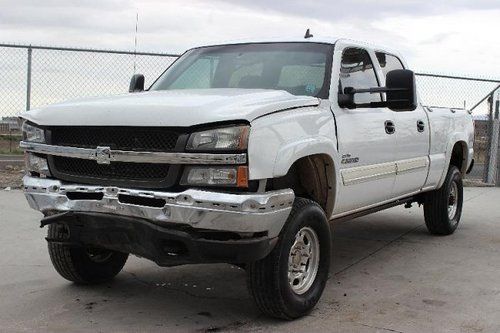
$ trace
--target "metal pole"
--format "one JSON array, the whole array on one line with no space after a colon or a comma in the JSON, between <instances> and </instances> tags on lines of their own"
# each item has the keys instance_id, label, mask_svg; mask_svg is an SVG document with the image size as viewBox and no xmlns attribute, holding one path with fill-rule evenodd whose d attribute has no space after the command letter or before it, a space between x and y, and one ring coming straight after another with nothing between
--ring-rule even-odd
<instances>
[{"instance_id":1,"label":"metal pole","mask_svg":"<svg viewBox=\"0 0 500 333\"><path fill-rule=\"evenodd\" d=\"M500 82L499 80L492 79L476 78L460 76L440 75L440 74L420 73L415 73L416 76L431 77L432 77L455 79L470 81L487 82Z\"/></svg>"},{"instance_id":2,"label":"metal pole","mask_svg":"<svg viewBox=\"0 0 500 333\"><path fill-rule=\"evenodd\" d=\"M29 47L27 53L28 51L27 66L27 77L26 96L26 111L30 110L31 94L31 85L32 65L32 49L33 48Z\"/></svg>"},{"instance_id":3,"label":"metal pole","mask_svg":"<svg viewBox=\"0 0 500 333\"><path fill-rule=\"evenodd\" d=\"M499 137L496 144L497 146L497 156L496 175L496 186L500 187L500 134L497 134ZM496 98L494 102L495 107L495 111L494 113L498 123L499 121L500 123L500 91L497 91ZM497 128L497 133L499 129L500 131L500 128Z\"/></svg>"},{"instance_id":4,"label":"metal pole","mask_svg":"<svg viewBox=\"0 0 500 333\"><path fill-rule=\"evenodd\" d=\"M499 135L500 123L499 116L498 112L495 112L495 93L491 93L490 105L491 133L490 137L489 154L489 158L487 168L486 183L490 184L494 184L496 180L497 168L497 159L498 149Z\"/></svg>"},{"instance_id":5,"label":"metal pole","mask_svg":"<svg viewBox=\"0 0 500 333\"><path fill-rule=\"evenodd\" d=\"M494 93L490 93L487 97L488 109L488 115L486 133L486 137L487 141L485 149L485 156L483 170L483 181L484 183L488 183L488 177L490 161L490 154L489 154L491 150L492 140L491 141L493 131L492 130L493 116L491 106L491 102L493 94Z\"/></svg>"},{"instance_id":6,"label":"metal pole","mask_svg":"<svg viewBox=\"0 0 500 333\"><path fill-rule=\"evenodd\" d=\"M9 128L9 135L8 140L9 138L9 153L12 153L12 129L10 128L10 124L8 124Z\"/></svg>"},{"instance_id":7,"label":"metal pole","mask_svg":"<svg viewBox=\"0 0 500 333\"><path fill-rule=\"evenodd\" d=\"M180 54L159 53L151 52L138 52L119 50L94 49L86 48L80 48L60 47L40 46L32 45L10 44L0 43L0 47L17 48L22 48L40 50L53 50L62 51L85 52L97 53L116 54L127 54L132 55L136 53L138 55L154 56L175 57L180 57ZM479 79L479 80L489 82L500 82L500 80Z\"/></svg>"},{"instance_id":8,"label":"metal pole","mask_svg":"<svg viewBox=\"0 0 500 333\"><path fill-rule=\"evenodd\" d=\"M472 111L487 99L495 93L500 87L500 85L498 85L483 98L474 105L470 110L471 111Z\"/></svg>"}]
</instances>

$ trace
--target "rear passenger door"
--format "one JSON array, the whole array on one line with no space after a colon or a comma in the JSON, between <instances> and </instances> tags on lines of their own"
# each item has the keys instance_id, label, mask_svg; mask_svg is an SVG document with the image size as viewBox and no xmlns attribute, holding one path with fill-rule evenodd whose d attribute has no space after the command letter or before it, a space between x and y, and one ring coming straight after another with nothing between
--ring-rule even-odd
<instances>
[{"instance_id":1,"label":"rear passenger door","mask_svg":"<svg viewBox=\"0 0 500 333\"><path fill-rule=\"evenodd\" d=\"M396 161L397 173L393 191L395 197L415 192L421 189L424 185L426 180L429 164L428 156L429 152L429 128L427 115L423 108L419 105L414 111L402 111L394 112L396 148ZM376 53L377 60L385 83L385 77L389 71L399 69L404 69L403 63L397 56L381 51Z\"/></svg>"}]
</instances>

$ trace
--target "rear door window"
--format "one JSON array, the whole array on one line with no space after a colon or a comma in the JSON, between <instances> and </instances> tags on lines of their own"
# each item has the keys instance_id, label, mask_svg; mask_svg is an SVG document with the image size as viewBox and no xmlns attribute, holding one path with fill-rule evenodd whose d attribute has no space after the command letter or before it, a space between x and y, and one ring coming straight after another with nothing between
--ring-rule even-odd
<instances>
[{"instance_id":1,"label":"rear door window","mask_svg":"<svg viewBox=\"0 0 500 333\"><path fill-rule=\"evenodd\" d=\"M381 52L376 52L376 56L383 73L385 77L389 71L400 69L404 69L404 67L400 59L393 55Z\"/></svg>"}]
</instances>

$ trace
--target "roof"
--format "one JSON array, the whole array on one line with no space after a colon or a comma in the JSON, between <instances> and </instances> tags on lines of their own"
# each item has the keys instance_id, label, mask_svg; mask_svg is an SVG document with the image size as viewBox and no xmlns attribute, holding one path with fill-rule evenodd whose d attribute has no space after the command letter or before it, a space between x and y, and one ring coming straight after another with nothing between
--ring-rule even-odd
<instances>
[{"instance_id":1,"label":"roof","mask_svg":"<svg viewBox=\"0 0 500 333\"><path fill-rule=\"evenodd\" d=\"M220 44L234 44L255 43L278 42L310 42L315 43L336 44L334 43L341 38L328 36L318 37L305 38L302 36L299 37L295 36L289 36L287 37L277 37L255 38L251 38L239 39L227 41Z\"/></svg>"},{"instance_id":2,"label":"roof","mask_svg":"<svg viewBox=\"0 0 500 333\"><path fill-rule=\"evenodd\" d=\"M401 55L398 51L385 46L351 39L347 38L342 38L330 36L315 36L307 39L302 36L299 37L295 36L290 37L278 37L254 38L231 40L224 41L203 45L196 46L192 48L211 46L227 45L236 44L263 43L295 42L311 43L315 43L334 44L339 41L342 41L347 43L351 43L361 47L365 47L377 50L383 50L383 51L397 55Z\"/></svg>"}]
</instances>

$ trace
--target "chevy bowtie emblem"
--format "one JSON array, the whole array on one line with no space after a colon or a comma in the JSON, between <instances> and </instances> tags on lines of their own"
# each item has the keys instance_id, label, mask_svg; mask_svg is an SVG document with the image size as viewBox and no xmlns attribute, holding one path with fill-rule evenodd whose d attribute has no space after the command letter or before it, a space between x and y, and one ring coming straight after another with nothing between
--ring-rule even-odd
<instances>
[{"instance_id":1,"label":"chevy bowtie emblem","mask_svg":"<svg viewBox=\"0 0 500 333\"><path fill-rule=\"evenodd\" d=\"M97 163L100 164L110 164L111 160L111 149L110 147L98 146L96 149L95 154L95 158Z\"/></svg>"}]
</instances>

